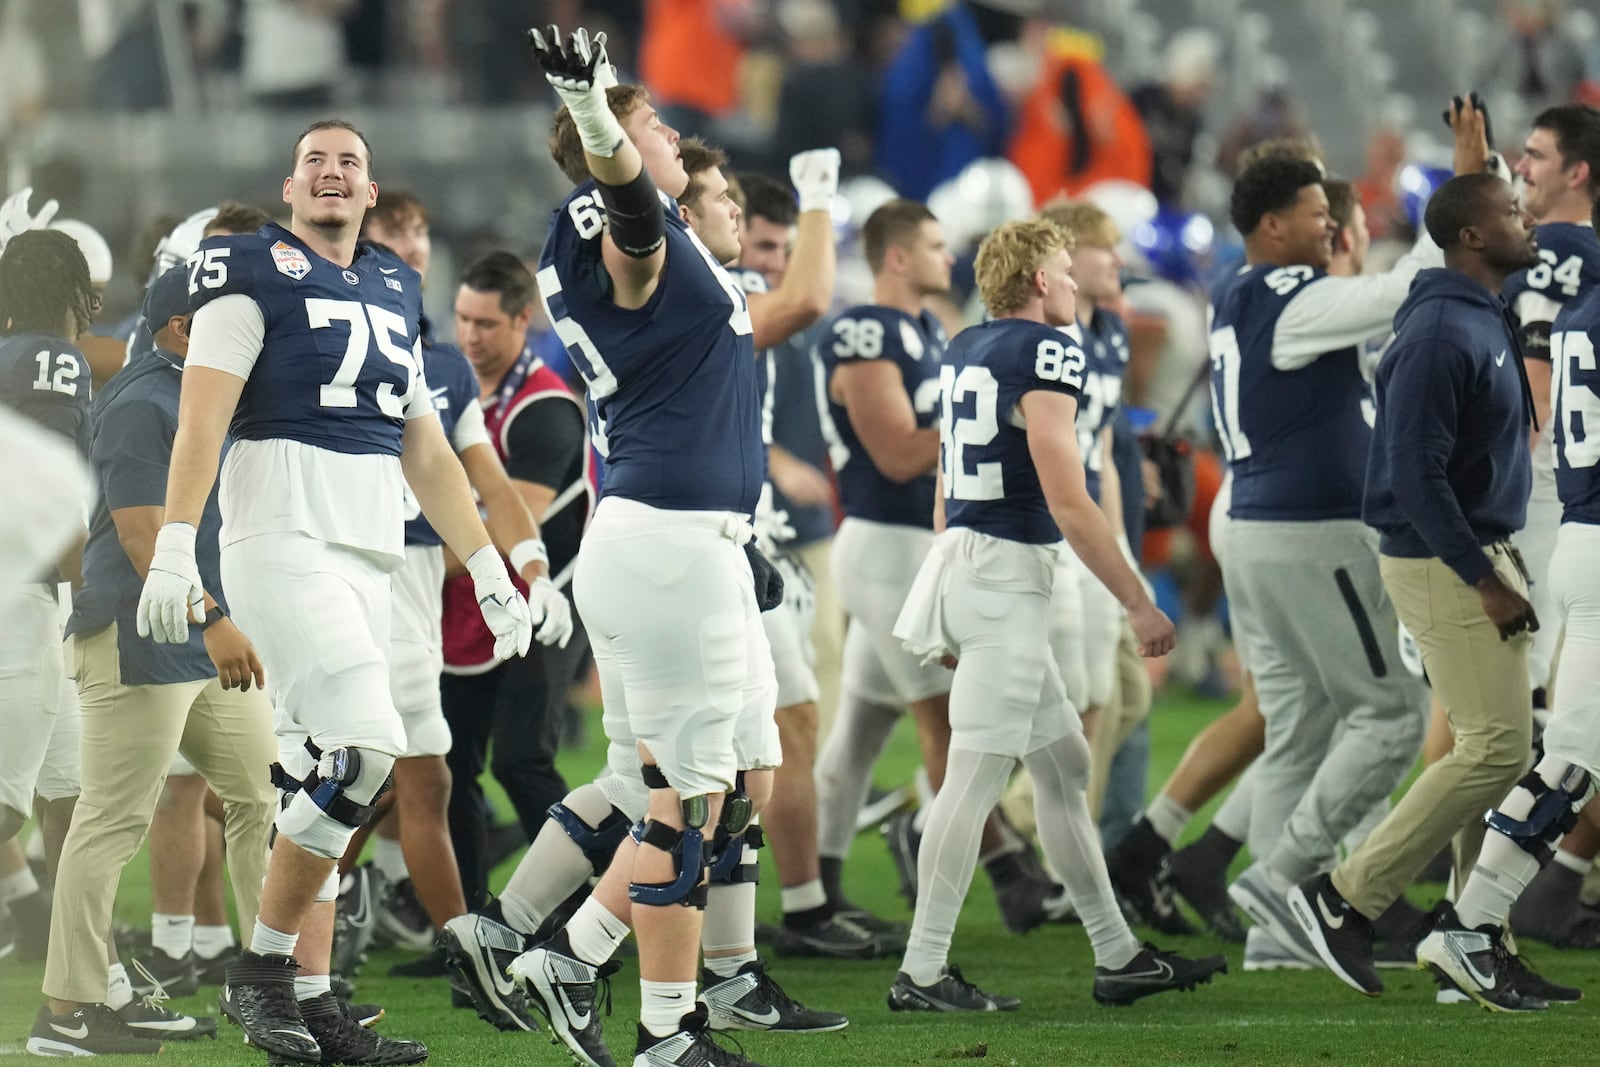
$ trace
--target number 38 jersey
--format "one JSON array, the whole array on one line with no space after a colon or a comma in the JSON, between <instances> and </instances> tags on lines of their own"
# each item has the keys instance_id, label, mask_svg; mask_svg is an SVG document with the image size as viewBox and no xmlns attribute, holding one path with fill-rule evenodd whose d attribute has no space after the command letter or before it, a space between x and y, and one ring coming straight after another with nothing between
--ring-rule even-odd
<instances>
[{"instance_id":1,"label":"number 38 jersey","mask_svg":"<svg viewBox=\"0 0 1600 1067\"><path fill-rule=\"evenodd\" d=\"M1600 524L1600 355L1600 285L1576 300L1568 303L1556 317L1551 336L1551 354L1553 362L1553 408L1550 433L1554 455L1556 487L1563 507L1562 521Z\"/></svg>"},{"instance_id":2,"label":"number 38 jersey","mask_svg":"<svg viewBox=\"0 0 1600 1067\"><path fill-rule=\"evenodd\" d=\"M666 510L754 512L766 472L752 323L743 291L679 217L675 202L664 196L666 261L654 292L642 307L629 310L613 303L613 285L600 256L605 214L592 179L577 187L554 213L536 279L548 318L587 385L591 440L606 462L602 496L618 496Z\"/></svg>"},{"instance_id":3,"label":"number 38 jersey","mask_svg":"<svg viewBox=\"0 0 1600 1067\"><path fill-rule=\"evenodd\" d=\"M195 315L187 367L208 366L246 379L230 430L235 442L225 461L219 494L222 546L259 534L295 532L375 554L381 566L397 567L403 562L404 484L398 460L406 420L434 415L418 357L421 308L420 277L391 253L363 243L348 268L315 254L288 230L270 223L254 234L208 238L189 260L190 303Z\"/></svg>"},{"instance_id":4,"label":"number 38 jersey","mask_svg":"<svg viewBox=\"0 0 1600 1067\"><path fill-rule=\"evenodd\" d=\"M1326 273L1310 267L1262 265L1247 268L1218 286L1213 298L1210 332L1211 387L1216 425L1233 474L1232 518L1263 521L1317 521L1360 518L1371 429L1365 412L1371 403L1371 390L1362 374L1357 345L1330 351L1294 370L1282 370L1273 364L1273 347L1279 319L1292 301L1317 298Z\"/></svg>"},{"instance_id":5,"label":"number 38 jersey","mask_svg":"<svg viewBox=\"0 0 1600 1067\"><path fill-rule=\"evenodd\" d=\"M841 365L882 359L897 367L920 429L933 427L937 422L940 366L946 342L944 332L935 316L925 310L915 317L895 309L870 304L846 309L833 320L818 342L826 406L821 419L838 479L841 508L847 516L882 523L931 529L936 478L933 471L903 483L891 480L878 470L850 420L848 410L832 396L832 378Z\"/></svg>"},{"instance_id":6,"label":"number 38 jersey","mask_svg":"<svg viewBox=\"0 0 1600 1067\"><path fill-rule=\"evenodd\" d=\"M1024 395L1039 389L1079 397L1084 386L1085 358L1082 350L1053 327L1023 319L998 319L965 329L951 342L941 369L941 459L947 527L967 527L998 538L1033 544L1059 543L1062 534L1049 511L1028 444L1026 426L1019 405Z\"/></svg>"}]
</instances>

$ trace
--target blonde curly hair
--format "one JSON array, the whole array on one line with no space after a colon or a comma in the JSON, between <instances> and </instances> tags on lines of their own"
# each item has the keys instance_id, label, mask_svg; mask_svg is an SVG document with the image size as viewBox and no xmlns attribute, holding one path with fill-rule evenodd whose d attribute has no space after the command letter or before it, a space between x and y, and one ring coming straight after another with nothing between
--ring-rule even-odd
<instances>
[{"instance_id":1,"label":"blonde curly hair","mask_svg":"<svg viewBox=\"0 0 1600 1067\"><path fill-rule=\"evenodd\" d=\"M992 315L999 316L1013 312L1025 305L1033 294L1032 281L1035 274L1055 251L1072 248L1071 237L1047 217L1007 222L991 232L980 245L975 262L976 278L981 298Z\"/></svg>"}]
</instances>

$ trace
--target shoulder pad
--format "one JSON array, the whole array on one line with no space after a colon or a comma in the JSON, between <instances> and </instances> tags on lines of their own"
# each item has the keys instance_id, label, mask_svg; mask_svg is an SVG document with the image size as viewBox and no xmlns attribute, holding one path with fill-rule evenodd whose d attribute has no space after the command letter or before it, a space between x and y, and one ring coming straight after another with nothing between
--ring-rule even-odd
<instances>
[{"instance_id":1,"label":"shoulder pad","mask_svg":"<svg viewBox=\"0 0 1600 1067\"><path fill-rule=\"evenodd\" d=\"M286 286L305 277L311 270L311 262L302 250L284 241L272 241L260 234L211 237L204 240L187 261L189 298L191 310L196 310L223 295L242 293L261 303L265 287L276 282Z\"/></svg>"}]
</instances>

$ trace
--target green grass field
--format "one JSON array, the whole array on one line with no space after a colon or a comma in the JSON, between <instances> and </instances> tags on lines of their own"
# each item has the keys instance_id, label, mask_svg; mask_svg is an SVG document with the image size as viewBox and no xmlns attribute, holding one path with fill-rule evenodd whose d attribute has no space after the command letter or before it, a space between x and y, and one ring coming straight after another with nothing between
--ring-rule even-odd
<instances>
[{"instance_id":1,"label":"green grass field","mask_svg":"<svg viewBox=\"0 0 1600 1067\"><path fill-rule=\"evenodd\" d=\"M745 1053L774 1067L878 1067L985 1059L1003 1065L1088 1064L1457 1064L1571 1065L1592 1054L1600 1000L1600 952L1559 953L1528 945L1528 958L1553 977L1590 988L1596 999L1536 1016L1494 1016L1470 1006L1436 1007L1431 980L1423 973L1385 972L1390 992L1375 1001L1361 997L1327 974L1243 974L1239 947L1225 948L1234 972L1190 994L1166 994L1123 1009L1101 1008L1091 1000L1092 958L1079 927L1049 927L1019 938L1001 927L987 881L977 877L957 934L952 959L984 987L1024 997L1023 1007L1015 1014L980 1016L901 1015L888 1013L883 999L898 962L771 961L775 976L790 992L811 1005L848 1012L852 1023L844 1032L810 1037L745 1036ZM388 966L406 957L389 951L372 957L359 984L359 1000L383 1003L389 1011L384 1030L428 1042L434 1064L566 1065L571 1061L539 1035L498 1034L466 1011L451 1010L443 983L386 978ZM19 1053L38 1004L42 965L0 961L0 1064L38 1062ZM1188 741L1222 706L1174 697L1160 701L1154 714L1152 786L1162 782ZM884 914L910 917L896 894L894 872L879 838L859 838L846 877L850 894ZM200 1065L261 1063L262 1055L239 1044L238 1031L224 1025L220 1041L168 1045L163 1059ZM610 1044L622 1064L630 1063L637 1006L636 971L629 960L614 987L616 1008L606 1024ZM148 924L147 865L142 856L129 866L117 907L120 919ZM908 782L917 756L909 728L899 731L877 775L885 785ZM573 783L583 780L600 764L597 720L588 745L564 758L564 769ZM760 897L761 918L771 922L778 914L777 882L769 866ZM1165 944L1198 955L1222 950L1218 941L1199 938ZM214 1012L213 989L176 1004L192 1012Z\"/></svg>"}]
</instances>

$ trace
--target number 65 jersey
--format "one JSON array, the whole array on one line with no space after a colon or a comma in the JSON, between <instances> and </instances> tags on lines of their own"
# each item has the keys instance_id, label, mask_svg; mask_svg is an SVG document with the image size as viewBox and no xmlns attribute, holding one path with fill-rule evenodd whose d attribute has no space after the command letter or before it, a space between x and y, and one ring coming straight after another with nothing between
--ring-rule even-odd
<instances>
[{"instance_id":1,"label":"number 65 jersey","mask_svg":"<svg viewBox=\"0 0 1600 1067\"><path fill-rule=\"evenodd\" d=\"M1081 349L1053 327L1024 319L998 319L965 329L949 344L941 371L941 468L944 486L946 523L950 527L967 527L998 538L1032 544L1050 544L1063 540L1059 528L1050 514L1028 444L1026 424L1019 406L1024 395L1040 389L1080 397L1084 382L1085 358Z\"/></svg>"},{"instance_id":2,"label":"number 65 jersey","mask_svg":"<svg viewBox=\"0 0 1600 1067\"><path fill-rule=\"evenodd\" d=\"M254 234L207 239L189 260L189 297L195 315L187 364L226 371L246 380L230 429L235 442L225 461L220 481L221 546L267 533L299 533L373 554L380 566L393 570L403 563L404 483L399 460L406 421L434 415L419 358L421 299L419 276L391 253L362 242L349 268L322 258L286 229L270 223Z\"/></svg>"}]
</instances>

